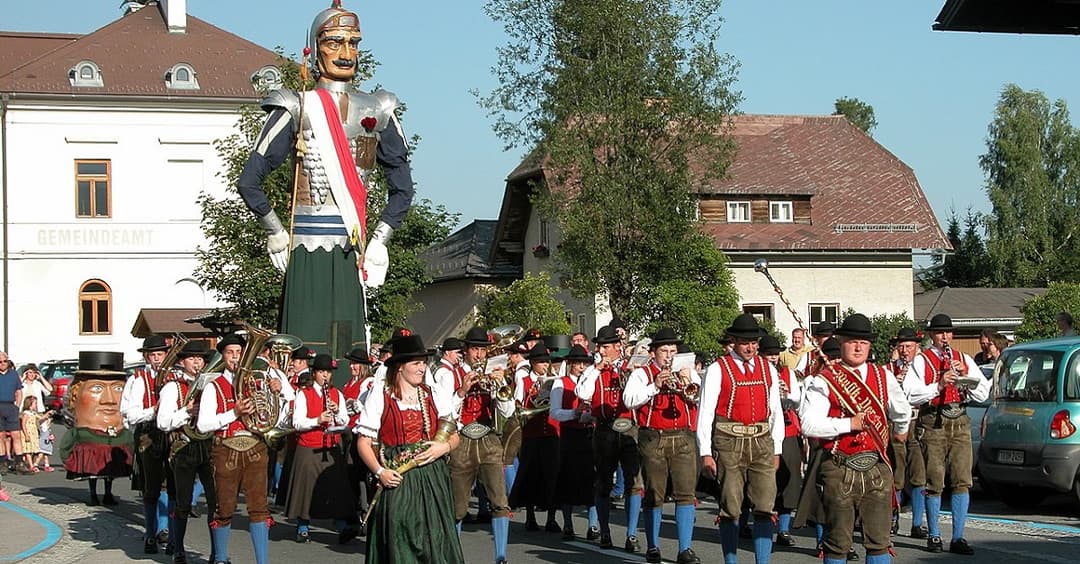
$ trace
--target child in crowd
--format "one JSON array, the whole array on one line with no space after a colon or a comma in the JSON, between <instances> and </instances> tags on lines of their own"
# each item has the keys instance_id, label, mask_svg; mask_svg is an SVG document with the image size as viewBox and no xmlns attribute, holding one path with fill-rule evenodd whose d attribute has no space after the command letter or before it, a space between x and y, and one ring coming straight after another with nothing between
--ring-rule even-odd
<instances>
[{"instance_id":1,"label":"child in crowd","mask_svg":"<svg viewBox=\"0 0 1080 564\"><path fill-rule=\"evenodd\" d=\"M26 466L32 474L40 471L34 463L34 459L40 451L39 434L41 416L37 411L37 397L29 396L23 399L21 419L21 432L23 444L23 454Z\"/></svg>"},{"instance_id":2,"label":"child in crowd","mask_svg":"<svg viewBox=\"0 0 1080 564\"><path fill-rule=\"evenodd\" d=\"M50 463L50 459L53 452L53 444L55 439L52 428L52 423L55 410L47 410L40 414L39 429L39 452L37 456L36 465L46 472L53 472L54 470Z\"/></svg>"}]
</instances>

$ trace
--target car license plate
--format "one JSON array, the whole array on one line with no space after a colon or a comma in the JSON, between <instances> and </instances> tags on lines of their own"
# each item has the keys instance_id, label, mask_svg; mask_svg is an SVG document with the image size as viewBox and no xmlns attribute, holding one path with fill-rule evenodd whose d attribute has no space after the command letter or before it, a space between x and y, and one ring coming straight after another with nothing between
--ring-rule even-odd
<instances>
[{"instance_id":1,"label":"car license plate","mask_svg":"<svg viewBox=\"0 0 1080 564\"><path fill-rule=\"evenodd\" d=\"M997 462L1005 464L1023 464L1025 457L1025 451L1007 450L999 450L997 453Z\"/></svg>"}]
</instances>

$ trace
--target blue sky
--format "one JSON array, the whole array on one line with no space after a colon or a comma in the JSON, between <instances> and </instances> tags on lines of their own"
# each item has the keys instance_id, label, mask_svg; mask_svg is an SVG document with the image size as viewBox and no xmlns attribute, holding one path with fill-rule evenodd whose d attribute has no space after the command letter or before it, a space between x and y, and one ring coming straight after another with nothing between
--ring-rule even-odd
<instances>
[{"instance_id":1,"label":"blue sky","mask_svg":"<svg viewBox=\"0 0 1080 564\"><path fill-rule=\"evenodd\" d=\"M1076 111L1080 100L1080 75L1074 71L1080 54L1080 37L932 32L930 27L945 0L870 2L863 0L727 0L721 10L726 20L717 46L740 61L738 88L745 98L740 108L745 113L790 114L829 114L837 97L858 97L874 106L879 124L873 137L913 168L938 217L944 220L950 208L988 211L978 158L985 150L986 131L1002 86L1010 81L1064 100ZM462 222L497 217L505 176L517 165L522 149L505 152L470 90L488 91L495 85L490 70L495 61L495 48L505 42L502 29L484 15L481 0L397 0L393 2L344 1L344 5L359 12L367 47L382 64L374 79L410 105L404 128L424 138L412 161L419 194L461 214ZM269 48L283 46L287 52L300 52L312 16L330 3L324 0L188 0L188 13ZM8 2L0 16L0 30L90 33L120 16L119 0L54 0L46 2Z\"/></svg>"}]
</instances>

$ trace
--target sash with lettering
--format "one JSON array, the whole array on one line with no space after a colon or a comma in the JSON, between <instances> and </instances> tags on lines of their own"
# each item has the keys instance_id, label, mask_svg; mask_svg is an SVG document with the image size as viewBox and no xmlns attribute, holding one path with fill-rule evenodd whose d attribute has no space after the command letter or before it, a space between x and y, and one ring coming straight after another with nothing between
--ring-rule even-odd
<instances>
[{"instance_id":1,"label":"sash with lettering","mask_svg":"<svg viewBox=\"0 0 1080 564\"><path fill-rule=\"evenodd\" d=\"M864 428L872 438L882 461L891 467L887 450L889 443L889 422L886 407L873 393L867 384L849 369L839 363L835 363L818 374L827 384L831 394L836 398L841 408L853 416L860 412L866 413L864 420ZM867 371L872 370L874 366L867 364ZM882 377L892 377L886 374Z\"/></svg>"},{"instance_id":2,"label":"sash with lettering","mask_svg":"<svg viewBox=\"0 0 1080 564\"><path fill-rule=\"evenodd\" d=\"M354 247L359 249L364 240L366 216L366 189L355 168L355 158L351 152L349 141L342 125L336 101L329 91L316 89L304 93L305 110L312 129L313 139L308 142L315 145L321 155L331 192L340 212L345 228ZM337 165L332 164L336 159Z\"/></svg>"}]
</instances>

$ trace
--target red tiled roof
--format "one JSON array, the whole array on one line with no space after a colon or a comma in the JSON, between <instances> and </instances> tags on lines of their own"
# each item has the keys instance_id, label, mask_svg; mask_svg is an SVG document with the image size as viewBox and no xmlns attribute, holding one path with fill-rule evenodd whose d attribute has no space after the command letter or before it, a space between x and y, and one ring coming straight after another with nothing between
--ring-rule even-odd
<instances>
[{"instance_id":1,"label":"red tiled roof","mask_svg":"<svg viewBox=\"0 0 1080 564\"><path fill-rule=\"evenodd\" d=\"M737 147L737 153L726 177L700 189L702 194L725 195L811 195L811 224L708 223L703 227L723 250L851 250L929 248L951 248L911 168L841 116L792 116L743 115L733 117L732 135Z\"/></svg>"},{"instance_id":2,"label":"red tiled roof","mask_svg":"<svg viewBox=\"0 0 1080 564\"><path fill-rule=\"evenodd\" d=\"M21 58L38 50L37 58L16 63L18 67L4 67L2 61L10 57L6 54L0 61L0 91L27 93L189 97L212 98L254 98L257 94L251 82L251 75L264 66L277 64L277 56L274 52L194 17L188 16L186 33L170 33L160 10L153 4L117 20L93 32L41 53L39 49L48 41L59 43L58 39L45 40L41 37L67 37L54 34L20 34L4 33L0 41L0 53L9 45L22 44ZM73 87L68 80L68 71L83 59L94 62L101 70L104 87ZM199 89L185 90L166 88L164 74L177 63L186 63L195 70Z\"/></svg>"},{"instance_id":3,"label":"red tiled roof","mask_svg":"<svg viewBox=\"0 0 1080 564\"><path fill-rule=\"evenodd\" d=\"M44 33L10 32L0 30L0 76L25 63L53 50L68 44L83 36L76 34Z\"/></svg>"}]
</instances>

